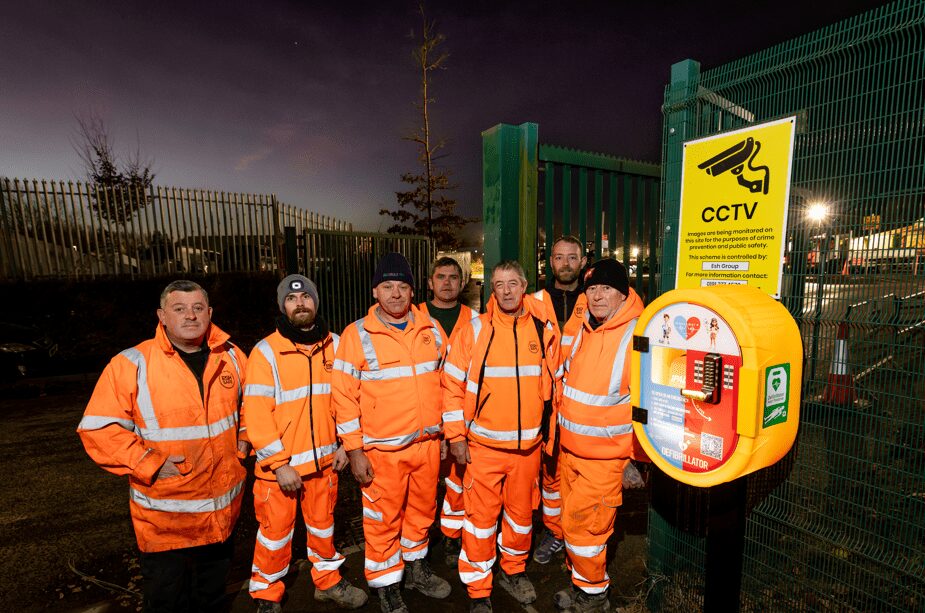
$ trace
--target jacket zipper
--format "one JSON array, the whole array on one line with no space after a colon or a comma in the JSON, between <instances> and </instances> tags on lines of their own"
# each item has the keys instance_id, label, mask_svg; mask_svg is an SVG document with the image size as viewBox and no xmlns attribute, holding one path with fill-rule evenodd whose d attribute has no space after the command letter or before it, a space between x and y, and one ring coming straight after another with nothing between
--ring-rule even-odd
<instances>
[{"instance_id":1,"label":"jacket zipper","mask_svg":"<svg viewBox=\"0 0 925 613\"><path fill-rule=\"evenodd\" d=\"M316 351L313 351L307 356L309 368L309 391L308 396L310 427L310 434L313 451L314 461L317 472L321 471L320 463L318 459L318 450L316 445L313 421L313 372L312 357Z\"/></svg>"},{"instance_id":2,"label":"jacket zipper","mask_svg":"<svg viewBox=\"0 0 925 613\"><path fill-rule=\"evenodd\" d=\"M517 424L518 432L518 449L521 449L521 445L522 433L521 428L522 424L521 407L521 396L519 374L519 355L517 335L517 318L515 316L513 330L514 338L515 360L515 379L517 390L517 414L518 420Z\"/></svg>"}]
</instances>

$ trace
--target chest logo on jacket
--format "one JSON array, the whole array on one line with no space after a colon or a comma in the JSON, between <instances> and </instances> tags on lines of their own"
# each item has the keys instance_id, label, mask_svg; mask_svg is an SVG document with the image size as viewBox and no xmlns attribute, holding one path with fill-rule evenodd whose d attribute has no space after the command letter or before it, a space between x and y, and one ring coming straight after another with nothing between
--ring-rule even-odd
<instances>
[{"instance_id":1,"label":"chest logo on jacket","mask_svg":"<svg viewBox=\"0 0 925 613\"><path fill-rule=\"evenodd\" d=\"M234 379L232 375L229 371L223 371L220 377L220 382L222 386L231 389L234 385Z\"/></svg>"},{"instance_id":2,"label":"chest logo on jacket","mask_svg":"<svg viewBox=\"0 0 925 613\"><path fill-rule=\"evenodd\" d=\"M539 344L535 341L530 341L528 347L530 352L535 354L539 352Z\"/></svg>"},{"instance_id":3,"label":"chest logo on jacket","mask_svg":"<svg viewBox=\"0 0 925 613\"><path fill-rule=\"evenodd\" d=\"M422 335L422 340L425 345L429 345L432 341L432 338L430 334L426 334Z\"/></svg>"},{"instance_id":4,"label":"chest logo on jacket","mask_svg":"<svg viewBox=\"0 0 925 613\"><path fill-rule=\"evenodd\" d=\"M333 369L333 362L331 361L324 361L323 364L324 370L329 373L331 373Z\"/></svg>"}]
</instances>

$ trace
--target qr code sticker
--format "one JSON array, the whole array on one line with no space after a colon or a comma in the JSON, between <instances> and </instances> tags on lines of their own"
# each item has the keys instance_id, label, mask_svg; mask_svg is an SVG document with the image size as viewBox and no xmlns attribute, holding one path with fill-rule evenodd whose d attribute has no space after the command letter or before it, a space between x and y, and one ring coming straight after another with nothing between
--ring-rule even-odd
<instances>
[{"instance_id":1,"label":"qr code sticker","mask_svg":"<svg viewBox=\"0 0 925 613\"><path fill-rule=\"evenodd\" d=\"M722 459L723 453L723 439L720 437L706 433L702 433L701 438L701 453L703 456L712 458L718 460Z\"/></svg>"}]
</instances>

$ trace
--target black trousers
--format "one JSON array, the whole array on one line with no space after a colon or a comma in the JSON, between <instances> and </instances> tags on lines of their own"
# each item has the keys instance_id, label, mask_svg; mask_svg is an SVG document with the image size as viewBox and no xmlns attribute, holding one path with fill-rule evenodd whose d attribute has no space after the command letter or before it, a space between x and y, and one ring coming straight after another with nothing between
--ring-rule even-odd
<instances>
[{"instance_id":1,"label":"black trousers","mask_svg":"<svg viewBox=\"0 0 925 613\"><path fill-rule=\"evenodd\" d=\"M224 611L224 598L228 573L230 569L233 553L233 535L224 542L188 548L152 553L141 553L140 562L144 589L144 611L150 613Z\"/></svg>"}]
</instances>

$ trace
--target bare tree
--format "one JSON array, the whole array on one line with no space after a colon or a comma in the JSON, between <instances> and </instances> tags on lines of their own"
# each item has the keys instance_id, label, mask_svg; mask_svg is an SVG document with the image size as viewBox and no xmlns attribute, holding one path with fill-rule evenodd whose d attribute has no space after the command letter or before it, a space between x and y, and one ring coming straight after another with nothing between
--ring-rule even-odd
<instances>
[{"instance_id":1,"label":"bare tree","mask_svg":"<svg viewBox=\"0 0 925 613\"><path fill-rule=\"evenodd\" d=\"M113 139L109 134L102 119L94 114L77 118L78 126L76 141L73 145L85 169L88 182L95 191L90 198L91 205L103 219L124 223L137 211L147 205L148 191L152 184L155 176L152 170L150 161L141 162L140 146L120 164L115 153Z\"/></svg>"},{"instance_id":2,"label":"bare tree","mask_svg":"<svg viewBox=\"0 0 925 613\"><path fill-rule=\"evenodd\" d=\"M444 35L436 32L434 22L427 19L423 3L419 3L419 10L422 25L419 39L412 54L420 73L420 99L414 104L420 113L420 126L414 133L402 138L416 144L419 150L418 159L421 165L421 173L410 172L401 174L401 181L409 185L409 190L395 192L399 210L381 209L379 215L387 215L397 222L386 230L393 233L426 235L437 248L455 247L459 244L458 233L471 220L455 214L457 202L446 194L456 187L450 181L447 171L436 166L437 152L444 147L446 141L433 139L430 123L430 104L435 101L430 96L430 73L443 68L450 53L437 49L445 40ZM410 37L415 38L413 29Z\"/></svg>"}]
</instances>

